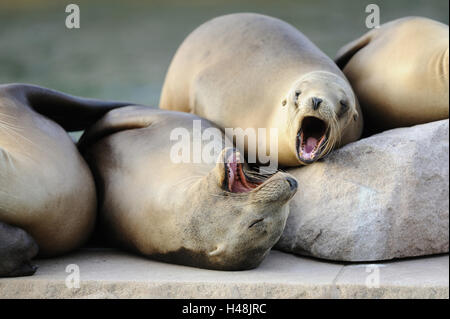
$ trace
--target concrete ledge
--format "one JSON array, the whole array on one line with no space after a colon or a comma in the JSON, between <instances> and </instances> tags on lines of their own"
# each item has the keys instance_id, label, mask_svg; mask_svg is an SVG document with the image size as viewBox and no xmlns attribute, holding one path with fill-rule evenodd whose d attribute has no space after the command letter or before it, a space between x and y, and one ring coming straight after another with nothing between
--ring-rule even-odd
<instances>
[{"instance_id":1,"label":"concrete ledge","mask_svg":"<svg viewBox=\"0 0 450 319\"><path fill-rule=\"evenodd\" d=\"M85 249L76 253L56 259L38 260L39 269L35 275L30 277L0 279L0 298L449 298L449 256L445 255L374 264L377 268L364 264L347 264L326 262L314 259L299 257L273 250L260 267L251 271L231 272L212 271L162 263L114 250L100 249ZM65 283L67 276L66 267L71 264L79 265L81 280L79 289L68 289ZM379 287L369 288L366 284L375 285L379 273Z\"/></svg>"}]
</instances>

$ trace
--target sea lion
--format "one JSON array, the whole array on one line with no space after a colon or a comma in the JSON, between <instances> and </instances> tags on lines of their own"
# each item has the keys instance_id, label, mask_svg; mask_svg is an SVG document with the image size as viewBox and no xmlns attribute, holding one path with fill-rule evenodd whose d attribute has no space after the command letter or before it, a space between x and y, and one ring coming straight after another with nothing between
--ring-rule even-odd
<instances>
[{"instance_id":1,"label":"sea lion","mask_svg":"<svg viewBox=\"0 0 450 319\"><path fill-rule=\"evenodd\" d=\"M346 75L358 97L365 116L365 123L367 134L371 134L392 128L410 126L448 118L449 114L449 29L447 25L426 18L416 17L408 17L392 21L370 31L358 39L344 46L337 54L336 61Z\"/></svg>"},{"instance_id":2,"label":"sea lion","mask_svg":"<svg viewBox=\"0 0 450 319\"><path fill-rule=\"evenodd\" d=\"M269 178L247 170L239 159L239 153L231 147L224 147L226 139L221 131L210 122L191 114L139 107L127 107L109 112L82 136L79 147L94 173L98 188L100 225L113 241L123 247L157 260L203 268L226 270L250 269L257 266L282 234L288 214L288 202L297 190L297 182L290 175L279 172ZM173 156L178 153L174 147L180 143L188 149L195 149L196 135L192 126L195 119L201 123L201 137L197 139L204 149L211 146L212 161L187 161L176 163ZM171 136L180 129L186 132L177 144L171 143ZM206 144L204 137L213 128L219 137Z\"/></svg>"},{"instance_id":3,"label":"sea lion","mask_svg":"<svg viewBox=\"0 0 450 319\"><path fill-rule=\"evenodd\" d=\"M223 128L232 128L251 129L266 128L269 135L269 128L278 128L278 163L284 166L294 166L310 164L328 153L331 149L359 139L362 129L362 120L357 100L347 80L336 64L298 30L289 24L278 19L258 14L240 13L219 17L206 22L195 30L186 38L177 51L168 70L162 92L160 103L160 108L194 113L212 121ZM254 152L245 144L246 153ZM265 136L258 136L259 141Z\"/></svg>"},{"instance_id":4,"label":"sea lion","mask_svg":"<svg viewBox=\"0 0 450 319\"><path fill-rule=\"evenodd\" d=\"M94 122L108 110L130 103L103 102L95 100L78 98L40 87L21 84L0 85L0 269L0 276L19 276L32 274L36 268L30 264L30 259L36 255L38 250L41 256L53 256L67 252L81 245L89 236L95 221L96 211L96 194L94 181L87 165L79 153L74 143L65 130L79 130Z\"/></svg>"},{"instance_id":5,"label":"sea lion","mask_svg":"<svg viewBox=\"0 0 450 319\"><path fill-rule=\"evenodd\" d=\"M11 226L0 222L0 277L11 277L31 275L35 273L37 267L31 264L30 260L37 255L39 247L32 237L26 232L23 229Z\"/></svg>"}]
</instances>

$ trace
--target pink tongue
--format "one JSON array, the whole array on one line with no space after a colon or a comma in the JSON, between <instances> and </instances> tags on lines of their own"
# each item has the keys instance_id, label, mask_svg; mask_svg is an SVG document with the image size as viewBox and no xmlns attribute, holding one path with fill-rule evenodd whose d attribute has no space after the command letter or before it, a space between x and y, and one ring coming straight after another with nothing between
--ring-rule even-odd
<instances>
[{"instance_id":1,"label":"pink tongue","mask_svg":"<svg viewBox=\"0 0 450 319\"><path fill-rule=\"evenodd\" d=\"M312 137L308 137L306 143L305 148L305 152L307 153L311 153L314 149L317 144L318 140L316 138Z\"/></svg>"}]
</instances>

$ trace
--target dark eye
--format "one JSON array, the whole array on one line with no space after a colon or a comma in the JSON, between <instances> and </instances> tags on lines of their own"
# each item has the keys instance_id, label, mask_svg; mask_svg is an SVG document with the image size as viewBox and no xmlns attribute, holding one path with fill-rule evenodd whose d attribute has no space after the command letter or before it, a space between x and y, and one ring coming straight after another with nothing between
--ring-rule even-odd
<instances>
[{"instance_id":1,"label":"dark eye","mask_svg":"<svg viewBox=\"0 0 450 319\"><path fill-rule=\"evenodd\" d=\"M347 111L348 109L348 105L346 101L342 100L340 102L341 107L338 114L339 117L343 116Z\"/></svg>"},{"instance_id":2,"label":"dark eye","mask_svg":"<svg viewBox=\"0 0 450 319\"><path fill-rule=\"evenodd\" d=\"M296 90L295 93L294 101L293 101L296 107L297 106L298 108L298 98L301 93L301 92L300 90Z\"/></svg>"}]
</instances>

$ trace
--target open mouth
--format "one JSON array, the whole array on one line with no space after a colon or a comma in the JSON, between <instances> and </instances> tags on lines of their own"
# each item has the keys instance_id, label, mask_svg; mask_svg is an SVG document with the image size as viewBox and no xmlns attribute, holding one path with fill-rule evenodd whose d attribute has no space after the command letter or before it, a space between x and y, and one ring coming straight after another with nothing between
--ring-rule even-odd
<instances>
[{"instance_id":1,"label":"open mouth","mask_svg":"<svg viewBox=\"0 0 450 319\"><path fill-rule=\"evenodd\" d=\"M226 170L225 186L228 191L234 193L242 193L249 192L254 189L261 185L264 181L246 175L244 171L243 166L240 162L236 160L235 154L232 154L228 159L225 164Z\"/></svg>"},{"instance_id":2,"label":"open mouth","mask_svg":"<svg viewBox=\"0 0 450 319\"><path fill-rule=\"evenodd\" d=\"M322 120L315 117L305 117L301 123L301 127L297 135L297 140L296 145L297 149L298 157L302 162L307 163L312 163L320 157L322 151L322 147L326 141L327 127L326 123Z\"/></svg>"}]
</instances>

